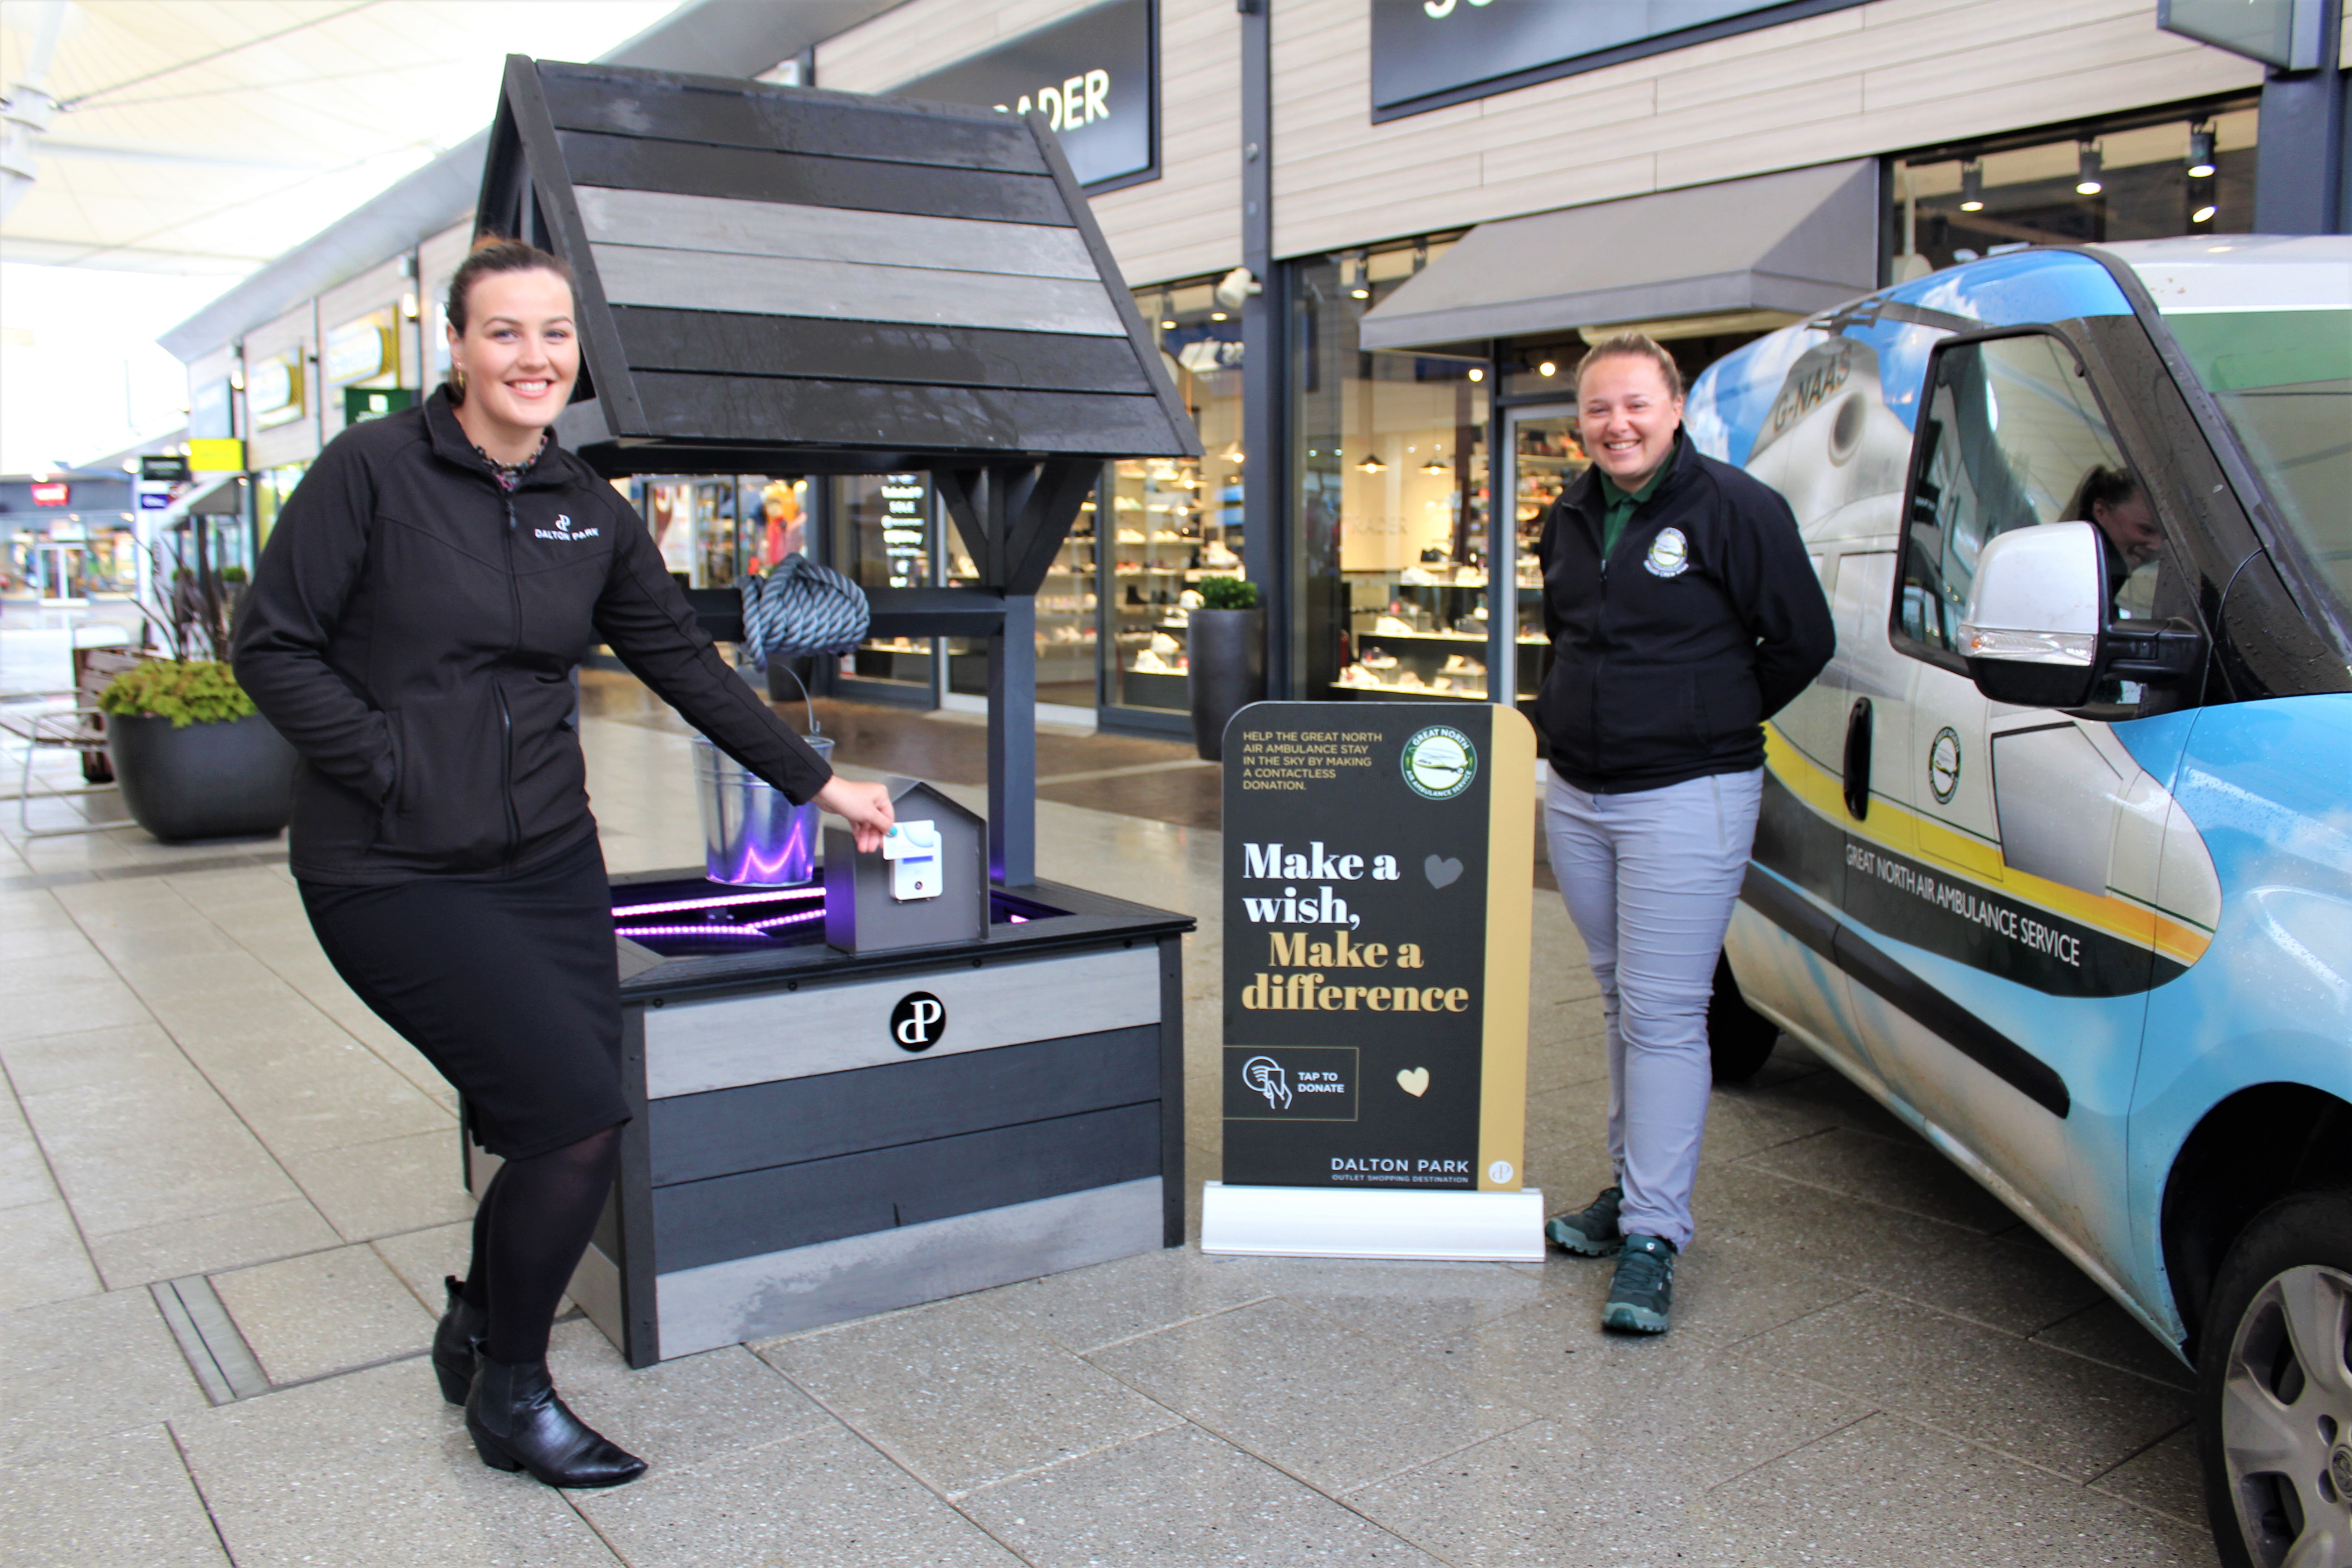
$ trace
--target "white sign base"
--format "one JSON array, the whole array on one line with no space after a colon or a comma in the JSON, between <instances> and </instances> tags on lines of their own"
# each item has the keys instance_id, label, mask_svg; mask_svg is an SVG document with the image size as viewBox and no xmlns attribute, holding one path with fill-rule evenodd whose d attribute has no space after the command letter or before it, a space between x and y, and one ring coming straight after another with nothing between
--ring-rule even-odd
<instances>
[{"instance_id":1,"label":"white sign base","mask_svg":"<svg viewBox=\"0 0 2352 1568\"><path fill-rule=\"evenodd\" d=\"M1211 1181L1204 1184L1202 1248L1214 1254L1463 1261L1542 1262L1545 1257L1542 1190L1526 1187L1515 1193L1234 1185Z\"/></svg>"}]
</instances>

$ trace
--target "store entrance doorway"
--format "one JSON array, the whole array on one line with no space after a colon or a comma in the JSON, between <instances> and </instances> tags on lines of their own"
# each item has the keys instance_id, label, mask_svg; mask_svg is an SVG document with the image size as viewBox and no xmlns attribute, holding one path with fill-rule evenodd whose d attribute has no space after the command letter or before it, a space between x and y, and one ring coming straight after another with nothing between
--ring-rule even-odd
<instances>
[{"instance_id":1,"label":"store entrance doorway","mask_svg":"<svg viewBox=\"0 0 2352 1568\"><path fill-rule=\"evenodd\" d=\"M1542 614L1542 568L1538 551L1544 518L1563 489L1590 465L1577 439L1574 405L1545 403L1505 409L1505 447L1509 456L1510 507L1495 509L1491 604L1514 603L1515 613L1495 628L1492 661L1498 679L1489 683L1491 690L1514 692L1521 707L1530 706L1549 666L1549 647ZM1513 584L1507 602L1505 597L1505 582Z\"/></svg>"},{"instance_id":2,"label":"store entrance doorway","mask_svg":"<svg viewBox=\"0 0 2352 1568\"><path fill-rule=\"evenodd\" d=\"M36 584L40 600L47 604L77 604L86 602L89 595L84 545L78 543L44 543L36 547Z\"/></svg>"}]
</instances>

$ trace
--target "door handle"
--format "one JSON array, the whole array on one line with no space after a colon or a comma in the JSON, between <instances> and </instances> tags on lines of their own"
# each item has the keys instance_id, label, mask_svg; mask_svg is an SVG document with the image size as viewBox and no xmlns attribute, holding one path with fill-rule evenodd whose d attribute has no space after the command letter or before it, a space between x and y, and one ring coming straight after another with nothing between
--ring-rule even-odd
<instances>
[{"instance_id":1,"label":"door handle","mask_svg":"<svg viewBox=\"0 0 2352 1568\"><path fill-rule=\"evenodd\" d=\"M1873 709L1869 698L1857 699L1850 711L1843 752L1843 795L1847 811L1857 821L1865 819L1868 811L1873 730Z\"/></svg>"}]
</instances>

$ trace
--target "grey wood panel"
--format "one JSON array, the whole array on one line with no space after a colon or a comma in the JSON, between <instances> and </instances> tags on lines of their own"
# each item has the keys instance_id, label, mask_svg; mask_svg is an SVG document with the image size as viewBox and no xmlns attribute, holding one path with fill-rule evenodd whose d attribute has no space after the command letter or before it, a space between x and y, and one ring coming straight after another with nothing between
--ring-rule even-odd
<instances>
[{"instance_id":1,"label":"grey wood panel","mask_svg":"<svg viewBox=\"0 0 2352 1568\"><path fill-rule=\"evenodd\" d=\"M653 1183L659 1186L1155 1100L1160 1097L1159 1027L1144 1026L930 1058L927 1056L877 1067L667 1099L653 1103Z\"/></svg>"},{"instance_id":2,"label":"grey wood panel","mask_svg":"<svg viewBox=\"0 0 2352 1568\"><path fill-rule=\"evenodd\" d=\"M1171 456L1198 451L1188 419L1181 432L1171 426L1160 400L1150 395L954 387L641 372L636 376L654 435L709 443L782 443L901 451L921 448L955 454L969 463L973 453L1004 452L1111 458Z\"/></svg>"},{"instance_id":3,"label":"grey wood panel","mask_svg":"<svg viewBox=\"0 0 2352 1568\"><path fill-rule=\"evenodd\" d=\"M1044 172L1045 163L1024 123L1015 118L954 107L863 100L715 78L654 79L593 70L574 73L555 63L541 62L541 74L551 115L562 129L761 149L781 147L841 157L1035 174Z\"/></svg>"},{"instance_id":4,"label":"grey wood panel","mask_svg":"<svg viewBox=\"0 0 2352 1568\"><path fill-rule=\"evenodd\" d=\"M805 155L800 153L705 146L680 142L561 131L556 133L566 169L576 185L678 191L760 201L793 201L832 206L1044 224L1070 223L1068 202L1052 177Z\"/></svg>"},{"instance_id":5,"label":"grey wood panel","mask_svg":"<svg viewBox=\"0 0 2352 1568\"><path fill-rule=\"evenodd\" d=\"M946 969L643 1010L648 1100L912 1060L889 1037L889 1014L899 998L917 989L931 992L946 1007L946 1030L927 1054L932 1058L1051 1037L1158 1024L1157 947L1146 943L1136 948L992 963L978 969Z\"/></svg>"},{"instance_id":6,"label":"grey wood panel","mask_svg":"<svg viewBox=\"0 0 2352 1568\"><path fill-rule=\"evenodd\" d=\"M657 1278L660 1342L664 1356L678 1356L898 1309L1152 1250L1160 1246L1161 1179L1150 1178L662 1275Z\"/></svg>"},{"instance_id":7,"label":"grey wood panel","mask_svg":"<svg viewBox=\"0 0 2352 1568\"><path fill-rule=\"evenodd\" d=\"M1129 342L1105 337L638 307L620 307L614 311L625 357L633 369L763 376L799 376L854 382L1139 394L1151 390ZM575 403L558 422L559 437L575 446L567 419L583 406Z\"/></svg>"},{"instance_id":8,"label":"grey wood panel","mask_svg":"<svg viewBox=\"0 0 2352 1568\"><path fill-rule=\"evenodd\" d=\"M591 247L606 298L614 305L636 305L1124 337L1126 327L1099 281L1044 279L793 258L722 255L598 243Z\"/></svg>"},{"instance_id":9,"label":"grey wood panel","mask_svg":"<svg viewBox=\"0 0 2352 1568\"><path fill-rule=\"evenodd\" d=\"M1077 230L1068 226L1012 223L665 192L581 186L574 191L590 241L674 249L1073 279L1097 279L1096 264Z\"/></svg>"},{"instance_id":10,"label":"grey wood panel","mask_svg":"<svg viewBox=\"0 0 2352 1568\"><path fill-rule=\"evenodd\" d=\"M657 1267L692 1268L783 1248L808 1245L1160 1174L1159 1111L1154 1102L1094 1111L657 1188L652 1194Z\"/></svg>"}]
</instances>

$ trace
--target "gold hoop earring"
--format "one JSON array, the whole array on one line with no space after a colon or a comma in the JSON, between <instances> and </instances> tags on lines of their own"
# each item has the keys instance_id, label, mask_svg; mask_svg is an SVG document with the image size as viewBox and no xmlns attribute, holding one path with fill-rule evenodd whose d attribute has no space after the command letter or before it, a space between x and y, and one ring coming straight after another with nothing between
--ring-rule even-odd
<instances>
[{"instance_id":1,"label":"gold hoop earring","mask_svg":"<svg viewBox=\"0 0 2352 1568\"><path fill-rule=\"evenodd\" d=\"M467 391L467 376L462 367L453 367L451 374L451 384L457 395L461 401Z\"/></svg>"}]
</instances>

